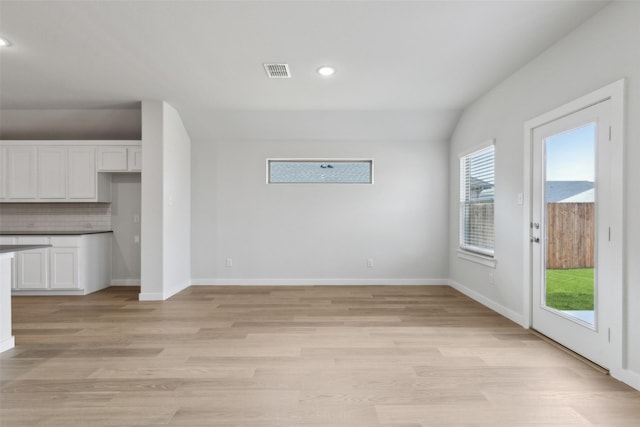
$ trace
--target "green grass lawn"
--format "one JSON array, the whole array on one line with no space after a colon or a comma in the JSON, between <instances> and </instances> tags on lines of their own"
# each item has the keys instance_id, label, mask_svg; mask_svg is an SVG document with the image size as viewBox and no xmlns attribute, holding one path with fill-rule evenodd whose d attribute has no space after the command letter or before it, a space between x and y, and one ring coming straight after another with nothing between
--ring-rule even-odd
<instances>
[{"instance_id":1,"label":"green grass lawn","mask_svg":"<svg viewBox=\"0 0 640 427\"><path fill-rule=\"evenodd\" d=\"M546 271L547 277L547 291L546 298L547 306L559 310L594 310L594 270L592 269L567 269L563 270L555 269L549 269Z\"/></svg>"}]
</instances>

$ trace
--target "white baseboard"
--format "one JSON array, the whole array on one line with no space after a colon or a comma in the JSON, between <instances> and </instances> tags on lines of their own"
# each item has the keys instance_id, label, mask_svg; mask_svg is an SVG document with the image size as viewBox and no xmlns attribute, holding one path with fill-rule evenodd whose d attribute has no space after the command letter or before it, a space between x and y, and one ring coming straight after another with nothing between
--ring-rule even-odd
<instances>
[{"instance_id":1,"label":"white baseboard","mask_svg":"<svg viewBox=\"0 0 640 427\"><path fill-rule=\"evenodd\" d=\"M191 285L190 281L186 281L184 282L179 284L171 289L168 290L163 293L164 294L164 298L165 300L170 298L176 294L191 286Z\"/></svg>"},{"instance_id":2,"label":"white baseboard","mask_svg":"<svg viewBox=\"0 0 640 427\"><path fill-rule=\"evenodd\" d=\"M112 279L110 283L110 286L140 286L140 280L139 278L137 279Z\"/></svg>"},{"instance_id":3,"label":"white baseboard","mask_svg":"<svg viewBox=\"0 0 640 427\"><path fill-rule=\"evenodd\" d=\"M611 371L610 374L612 377L632 387L637 390L640 390L640 374L636 372L627 369L623 369L619 371Z\"/></svg>"},{"instance_id":4,"label":"white baseboard","mask_svg":"<svg viewBox=\"0 0 640 427\"><path fill-rule=\"evenodd\" d=\"M47 289L43 290L17 289L11 289L12 296L81 296L87 294L85 289L72 289L67 290L61 289L53 290Z\"/></svg>"},{"instance_id":5,"label":"white baseboard","mask_svg":"<svg viewBox=\"0 0 640 427\"><path fill-rule=\"evenodd\" d=\"M276 286L280 285L285 286L338 286L342 285L353 286L364 286L369 285L380 286L407 285L414 286L437 285L448 286L448 279L237 279L233 278L223 279L193 279L190 285L197 286L220 286L224 285L243 286Z\"/></svg>"},{"instance_id":6,"label":"white baseboard","mask_svg":"<svg viewBox=\"0 0 640 427\"><path fill-rule=\"evenodd\" d=\"M139 301L162 301L165 299L163 293L141 293L143 292L139 293Z\"/></svg>"},{"instance_id":7,"label":"white baseboard","mask_svg":"<svg viewBox=\"0 0 640 427\"><path fill-rule=\"evenodd\" d=\"M143 292L139 293L139 301L162 301L166 300L170 298L174 295L189 287L191 285L189 281L186 281L171 289L163 292L149 293Z\"/></svg>"},{"instance_id":8,"label":"white baseboard","mask_svg":"<svg viewBox=\"0 0 640 427\"><path fill-rule=\"evenodd\" d=\"M473 290L470 289L453 280L449 280L448 283L451 287L455 289L485 306L518 324L524 328L528 328L528 322L525 322L523 315L517 313L490 299Z\"/></svg>"},{"instance_id":9,"label":"white baseboard","mask_svg":"<svg viewBox=\"0 0 640 427\"><path fill-rule=\"evenodd\" d=\"M0 353L13 348L15 347L15 339L12 335L11 337L5 339L1 341L0 342Z\"/></svg>"}]
</instances>

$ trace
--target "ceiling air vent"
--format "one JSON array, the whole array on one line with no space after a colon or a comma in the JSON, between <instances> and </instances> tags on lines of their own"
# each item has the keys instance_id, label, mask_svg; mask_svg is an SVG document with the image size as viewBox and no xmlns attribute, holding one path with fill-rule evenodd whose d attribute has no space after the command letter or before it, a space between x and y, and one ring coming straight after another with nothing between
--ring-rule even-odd
<instances>
[{"instance_id":1,"label":"ceiling air vent","mask_svg":"<svg viewBox=\"0 0 640 427\"><path fill-rule=\"evenodd\" d=\"M269 78L291 78L290 70L288 64L280 63L272 63L270 64L263 64Z\"/></svg>"}]
</instances>

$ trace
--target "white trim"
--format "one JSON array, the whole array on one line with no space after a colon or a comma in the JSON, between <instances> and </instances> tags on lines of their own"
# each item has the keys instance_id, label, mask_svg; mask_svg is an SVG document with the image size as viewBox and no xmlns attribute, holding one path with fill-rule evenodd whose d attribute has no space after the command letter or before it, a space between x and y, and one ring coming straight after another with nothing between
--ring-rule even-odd
<instances>
[{"instance_id":1,"label":"white trim","mask_svg":"<svg viewBox=\"0 0 640 427\"><path fill-rule=\"evenodd\" d=\"M494 183L495 181L495 139L490 139L474 146L468 148L458 155L458 162L459 166L458 173L459 177L458 204L458 257L467 260L495 268L495 261L491 261L495 256L495 241L492 248L485 250L474 245L464 244L468 237L465 226L466 222L463 218L463 206L472 205L468 192L470 189L467 185L471 173L467 166L468 164L467 159L486 150L492 152L493 172ZM495 207L495 191L491 202ZM494 214L493 224L495 229L495 215ZM493 237L495 238L495 231Z\"/></svg>"},{"instance_id":2,"label":"white trim","mask_svg":"<svg viewBox=\"0 0 640 427\"><path fill-rule=\"evenodd\" d=\"M497 260L493 257L476 253L471 252L458 248L457 253L458 258L464 259L470 261L487 266L492 268L496 268Z\"/></svg>"},{"instance_id":3,"label":"white trim","mask_svg":"<svg viewBox=\"0 0 640 427\"><path fill-rule=\"evenodd\" d=\"M12 288L11 292L13 296L80 296L87 295L84 289L71 289L67 290L61 289L24 289Z\"/></svg>"},{"instance_id":4,"label":"white trim","mask_svg":"<svg viewBox=\"0 0 640 427\"><path fill-rule=\"evenodd\" d=\"M244 285L249 286L276 286L280 285L287 286L312 286L316 285L325 286L365 286L369 285L378 286L392 286L396 285L409 286L419 286L448 285L448 279L349 279L262 279L214 278L208 279L194 279L190 282L192 286L204 286L208 285L212 286L227 285L240 286Z\"/></svg>"},{"instance_id":5,"label":"white trim","mask_svg":"<svg viewBox=\"0 0 640 427\"><path fill-rule=\"evenodd\" d=\"M495 138L491 138L493 139L486 140L482 142L471 147L469 147L464 150L458 154L458 158L459 158L463 157L480 150L487 148L491 146L495 146L495 142L496 142Z\"/></svg>"},{"instance_id":6,"label":"white trim","mask_svg":"<svg viewBox=\"0 0 640 427\"><path fill-rule=\"evenodd\" d=\"M449 286L469 297L499 314L516 323L524 328L528 328L525 319L521 314L517 313L506 307L463 285L453 280L449 280Z\"/></svg>"},{"instance_id":7,"label":"white trim","mask_svg":"<svg viewBox=\"0 0 640 427\"><path fill-rule=\"evenodd\" d=\"M179 284L171 289L163 291L163 295L165 300L170 298L180 292L186 289L191 285L190 281L186 281Z\"/></svg>"},{"instance_id":8,"label":"white trim","mask_svg":"<svg viewBox=\"0 0 640 427\"><path fill-rule=\"evenodd\" d=\"M162 301L165 299L163 293L139 293L139 301Z\"/></svg>"},{"instance_id":9,"label":"white trim","mask_svg":"<svg viewBox=\"0 0 640 427\"><path fill-rule=\"evenodd\" d=\"M1 341L0 342L0 353L4 352L15 347L15 338L16 337L12 336L10 337L5 339Z\"/></svg>"},{"instance_id":10,"label":"white trim","mask_svg":"<svg viewBox=\"0 0 640 427\"><path fill-rule=\"evenodd\" d=\"M142 293L144 292L139 293L139 301L163 301L168 299L180 292L184 290L190 286L190 282L187 281L172 289L165 291L161 292L149 293Z\"/></svg>"},{"instance_id":11,"label":"white trim","mask_svg":"<svg viewBox=\"0 0 640 427\"><path fill-rule=\"evenodd\" d=\"M532 288L532 243L530 239L532 235L532 185L532 164L533 158L532 154L533 146L533 127L527 122L525 122L524 128L524 139L525 143L524 152L524 160L523 171L524 175L523 186L523 223L522 228L523 232L522 239L524 243L523 256L523 278L522 282L523 290L523 315L526 322L525 328L530 328L532 324L531 314Z\"/></svg>"},{"instance_id":12,"label":"white trim","mask_svg":"<svg viewBox=\"0 0 640 427\"><path fill-rule=\"evenodd\" d=\"M140 286L141 282L139 278L137 279L112 279L110 283L110 286Z\"/></svg>"},{"instance_id":13,"label":"white trim","mask_svg":"<svg viewBox=\"0 0 640 427\"><path fill-rule=\"evenodd\" d=\"M610 375L614 378L636 389L636 390L640 390L640 374L630 370L626 369L619 370L610 370Z\"/></svg>"},{"instance_id":14,"label":"white trim","mask_svg":"<svg viewBox=\"0 0 640 427\"><path fill-rule=\"evenodd\" d=\"M613 237L619 239L621 252L619 257L620 263L619 270L621 274L625 271L625 252L624 192L624 159L623 154L625 139L624 119L625 115L625 79L621 79L595 91L525 122L524 127L524 177L523 254L523 312L527 328L531 326L532 284L532 269L531 265L532 247L529 241L530 229L532 218L531 204L532 190L532 160L533 132L536 128L606 100L611 99L611 125L614 130L611 141L616 147L620 147L620 152L613 152L612 156L621 167L612 169L612 182L621 184L619 190L612 196L614 200L612 204L621 208L620 216L614 218L613 226L615 231ZM611 338L613 354L611 360L610 372L631 372L623 369L626 364L625 356L627 344L625 324L623 320L626 316L623 295L626 284L623 274L618 286L611 290L611 297L617 313L611 321Z\"/></svg>"}]
</instances>

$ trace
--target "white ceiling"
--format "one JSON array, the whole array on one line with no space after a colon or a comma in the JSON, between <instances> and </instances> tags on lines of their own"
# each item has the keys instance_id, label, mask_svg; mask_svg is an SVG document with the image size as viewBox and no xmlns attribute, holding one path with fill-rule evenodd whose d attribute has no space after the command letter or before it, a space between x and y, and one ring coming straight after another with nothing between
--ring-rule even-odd
<instances>
[{"instance_id":1,"label":"white ceiling","mask_svg":"<svg viewBox=\"0 0 640 427\"><path fill-rule=\"evenodd\" d=\"M0 34L11 40L14 46L0 50L0 106L4 109L44 109L101 108L130 104L143 99L165 100L178 109L187 125L202 134L215 110L256 111L266 110L309 111L422 111L435 114L456 113L602 8L608 2L592 1L266 1L0 1ZM287 62L291 66L292 79L267 79L263 62ZM320 78L314 70L328 63L338 70L331 79Z\"/></svg>"}]
</instances>

